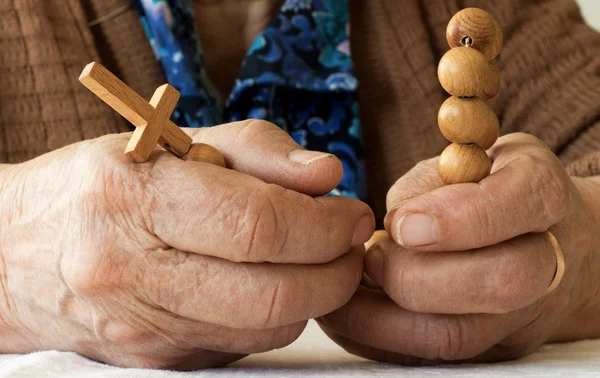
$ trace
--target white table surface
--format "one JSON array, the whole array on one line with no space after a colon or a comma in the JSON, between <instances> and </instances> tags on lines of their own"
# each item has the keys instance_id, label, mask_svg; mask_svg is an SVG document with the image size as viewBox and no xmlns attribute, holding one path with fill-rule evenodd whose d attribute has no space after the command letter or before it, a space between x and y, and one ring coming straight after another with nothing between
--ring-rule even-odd
<instances>
[{"instance_id":1,"label":"white table surface","mask_svg":"<svg viewBox=\"0 0 600 378\"><path fill-rule=\"evenodd\" d=\"M368 361L348 354L332 342L323 334L315 323L311 321L302 336L289 347L276 351L250 356L226 368L192 372L174 372L116 368L91 361L76 354L50 351L24 355L0 355L0 377L169 377L305 377L363 377L367 376L382 377L461 377L467 378L488 377L600 377L600 340L582 341L576 343L548 345L543 347L535 354L517 361L493 364L416 368L409 368Z\"/></svg>"}]
</instances>

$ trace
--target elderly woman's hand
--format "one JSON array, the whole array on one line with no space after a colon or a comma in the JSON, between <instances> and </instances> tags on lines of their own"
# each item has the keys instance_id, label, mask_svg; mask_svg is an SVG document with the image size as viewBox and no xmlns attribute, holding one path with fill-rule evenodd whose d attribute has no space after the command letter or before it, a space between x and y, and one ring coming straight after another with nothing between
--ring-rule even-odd
<instances>
[{"instance_id":1,"label":"elderly woman's hand","mask_svg":"<svg viewBox=\"0 0 600 378\"><path fill-rule=\"evenodd\" d=\"M190 132L196 141L210 143L224 153L231 170L203 163L180 160L166 152L156 151L147 163L135 164L122 154L129 135L114 135L76 144L20 165L4 167L0 172L0 336L0 353L25 352L48 349L74 351L94 359L121 366L190 369L222 365L249 354L286 346L300 335L308 319L326 314L343 305L354 294L362 275L363 244L374 231L373 212L360 201L339 197L318 197L334 188L342 176L341 162L331 155L301 150L285 132L264 121L249 121Z\"/></svg>"},{"instance_id":2,"label":"elderly woman's hand","mask_svg":"<svg viewBox=\"0 0 600 378\"><path fill-rule=\"evenodd\" d=\"M540 140L525 134L513 134L500 139L490 151L493 161L492 175L477 184L444 185L437 172L437 158L422 162L398 181L388 193L387 202L389 212L385 222L386 230L393 238L375 244L367 253L365 260L366 273L383 291L362 286L346 306L320 319L321 326L331 338L352 353L373 359L403 364L430 364L466 361L493 361L515 358L530 353L547 341L569 340L600 336L598 296L599 289L597 257L599 227L593 213L598 211L600 189L595 183L569 178L555 155ZM564 278L555 291L546 294L557 269L557 257L547 229L553 234L564 251L566 267Z\"/></svg>"}]
</instances>

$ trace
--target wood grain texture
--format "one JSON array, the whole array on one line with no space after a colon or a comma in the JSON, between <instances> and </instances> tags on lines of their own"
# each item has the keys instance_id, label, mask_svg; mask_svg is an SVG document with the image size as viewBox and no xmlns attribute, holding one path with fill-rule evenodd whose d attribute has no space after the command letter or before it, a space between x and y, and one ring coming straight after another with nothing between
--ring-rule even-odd
<instances>
[{"instance_id":1,"label":"wood grain texture","mask_svg":"<svg viewBox=\"0 0 600 378\"><path fill-rule=\"evenodd\" d=\"M179 92L173 87L167 84L165 84L156 89L150 101L150 105L154 107L155 110L147 124L136 128L126 148L125 153L139 163L147 161L160 139L165 126L171 115L175 107L180 96ZM163 144L168 142L163 139Z\"/></svg>"},{"instance_id":2,"label":"wood grain texture","mask_svg":"<svg viewBox=\"0 0 600 378\"><path fill-rule=\"evenodd\" d=\"M438 77L441 85L449 94L459 97L478 97L482 95L487 84L489 73L489 67L488 62L480 52L472 48L466 47L457 47L449 50L441 59L438 68Z\"/></svg>"},{"instance_id":3,"label":"wood grain texture","mask_svg":"<svg viewBox=\"0 0 600 378\"><path fill-rule=\"evenodd\" d=\"M501 76L498 68L495 63L489 62L488 66L489 68L488 74L488 78L481 97L487 101L493 99L501 88Z\"/></svg>"},{"instance_id":4,"label":"wood grain texture","mask_svg":"<svg viewBox=\"0 0 600 378\"><path fill-rule=\"evenodd\" d=\"M226 167L226 162L225 158L222 153L215 148L207 144L201 143L193 143L186 155L182 158L187 161L193 161L204 162L223 167Z\"/></svg>"},{"instance_id":5,"label":"wood grain texture","mask_svg":"<svg viewBox=\"0 0 600 378\"><path fill-rule=\"evenodd\" d=\"M440 175L443 181L447 184L470 183L477 183L489 175L491 168L491 161L484 150L475 144L459 144L453 143L444 150L440 157L438 169Z\"/></svg>"},{"instance_id":6,"label":"wood grain texture","mask_svg":"<svg viewBox=\"0 0 600 378\"><path fill-rule=\"evenodd\" d=\"M455 14L449 22L446 31L446 36L448 43L451 48L465 46L465 38L469 36L472 49L476 49L482 53L488 61L493 60L499 53L503 44L503 38L501 29L495 20L486 12L477 8L466 8Z\"/></svg>"},{"instance_id":7,"label":"wood grain texture","mask_svg":"<svg viewBox=\"0 0 600 378\"><path fill-rule=\"evenodd\" d=\"M85 67L79 78L80 82L135 126L140 127L146 125L154 113L155 109L151 105L99 63L93 62ZM167 121L164 126L162 136L159 140L159 144L176 155L181 157L187 153L193 140L187 134L171 121Z\"/></svg>"},{"instance_id":8,"label":"wood grain texture","mask_svg":"<svg viewBox=\"0 0 600 378\"><path fill-rule=\"evenodd\" d=\"M438 123L440 130L446 139L455 143L466 144L475 143L485 150L491 147L495 142L499 135L499 122L497 117L493 111L484 100L477 98L458 98L453 96L447 99L442 105L438 114Z\"/></svg>"}]
</instances>

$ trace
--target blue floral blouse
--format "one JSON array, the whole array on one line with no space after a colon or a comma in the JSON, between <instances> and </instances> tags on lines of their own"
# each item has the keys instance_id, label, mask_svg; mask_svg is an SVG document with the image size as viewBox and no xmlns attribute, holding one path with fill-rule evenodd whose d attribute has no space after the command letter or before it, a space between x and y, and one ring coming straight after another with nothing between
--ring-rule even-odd
<instances>
[{"instance_id":1,"label":"blue floral blouse","mask_svg":"<svg viewBox=\"0 0 600 378\"><path fill-rule=\"evenodd\" d=\"M183 127L204 127L251 118L264 119L277 125L290 134L296 142L306 148L335 154L343 163L344 173L342 181L332 194L365 198L365 176L362 152L361 128L357 98L357 82L350 53L349 38L349 18L347 0L287 0L265 29L256 39L248 51L238 78L228 99L219 99L205 72L202 51L196 31L191 0L136 0L143 26L163 70L167 81L181 92L181 98L173 115L174 122Z\"/></svg>"}]
</instances>

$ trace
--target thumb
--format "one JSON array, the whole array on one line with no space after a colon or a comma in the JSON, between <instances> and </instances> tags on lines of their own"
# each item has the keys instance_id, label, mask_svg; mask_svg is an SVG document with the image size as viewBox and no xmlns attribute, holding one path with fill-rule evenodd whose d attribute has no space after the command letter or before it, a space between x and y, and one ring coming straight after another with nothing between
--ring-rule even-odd
<instances>
[{"instance_id":1,"label":"thumb","mask_svg":"<svg viewBox=\"0 0 600 378\"><path fill-rule=\"evenodd\" d=\"M397 231L398 225L397 210L401 208L412 199L421 196L445 185L437 171L439 156L420 162L397 181L390 189L387 194L386 202L387 206L387 214L384 220L384 226L389 235L393 236L394 240L400 244L413 245L421 245L430 243L428 240L435 237L432 233L432 227L427 223L431 221L427 215L415 214L410 218L411 222L406 222L403 225L403 237L401 237Z\"/></svg>"},{"instance_id":2,"label":"thumb","mask_svg":"<svg viewBox=\"0 0 600 378\"><path fill-rule=\"evenodd\" d=\"M297 144L285 131L273 124L262 120L246 120L208 128L192 129L183 129L197 142L209 144L218 149L225 157L228 167L240 172L254 176L268 183L276 184L288 189L314 196L326 194L335 188L341 180L343 172L342 164L338 158L331 154L321 152L306 150Z\"/></svg>"},{"instance_id":3,"label":"thumb","mask_svg":"<svg viewBox=\"0 0 600 378\"><path fill-rule=\"evenodd\" d=\"M418 174L412 181L419 183L427 182L431 184L430 190L409 200L397 201L388 214L388 230L395 240L406 247L417 248L421 251L458 251L480 248L499 243L530 232L542 232L563 220L569 213L571 201L577 196L574 186L555 154L541 141L533 136L519 133L502 136L488 152L493 159L492 174L477 183L467 183L443 186L439 178L432 178L433 173L409 172L408 177ZM399 188L393 197L402 198L407 189ZM441 187L434 187L437 179ZM416 184L418 190L424 186Z\"/></svg>"}]
</instances>

